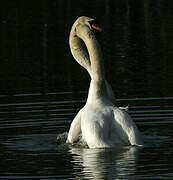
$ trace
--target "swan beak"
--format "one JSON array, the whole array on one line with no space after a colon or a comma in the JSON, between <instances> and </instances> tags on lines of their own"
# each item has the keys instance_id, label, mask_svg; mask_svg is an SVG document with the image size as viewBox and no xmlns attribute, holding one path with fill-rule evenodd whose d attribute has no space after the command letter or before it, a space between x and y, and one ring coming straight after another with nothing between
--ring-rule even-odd
<instances>
[{"instance_id":1,"label":"swan beak","mask_svg":"<svg viewBox=\"0 0 173 180\"><path fill-rule=\"evenodd\" d=\"M102 30L103 29L96 24L94 22L91 26L92 28L101 32Z\"/></svg>"},{"instance_id":2,"label":"swan beak","mask_svg":"<svg viewBox=\"0 0 173 180\"><path fill-rule=\"evenodd\" d=\"M74 33L74 37L77 37L77 33Z\"/></svg>"},{"instance_id":3,"label":"swan beak","mask_svg":"<svg viewBox=\"0 0 173 180\"><path fill-rule=\"evenodd\" d=\"M74 33L74 37L77 37L76 28L75 26ZM78 25L79 24L75 25L78 26Z\"/></svg>"}]
</instances>

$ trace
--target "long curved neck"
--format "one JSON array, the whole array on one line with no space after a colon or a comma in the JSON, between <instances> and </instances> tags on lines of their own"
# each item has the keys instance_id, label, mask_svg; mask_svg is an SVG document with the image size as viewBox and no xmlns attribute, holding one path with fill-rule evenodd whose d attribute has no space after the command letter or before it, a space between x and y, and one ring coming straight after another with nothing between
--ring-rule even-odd
<instances>
[{"instance_id":1,"label":"long curved neck","mask_svg":"<svg viewBox=\"0 0 173 180\"><path fill-rule=\"evenodd\" d=\"M88 53L87 53L84 43L79 37L75 37L73 33L73 30L71 30L69 40L70 49L73 56L76 61L83 67L87 70L91 77L91 65Z\"/></svg>"},{"instance_id":2,"label":"long curved neck","mask_svg":"<svg viewBox=\"0 0 173 180\"><path fill-rule=\"evenodd\" d=\"M83 41L84 41L87 48L88 49L89 57L91 65L91 77L93 80L101 82L105 80L105 76L103 62L103 58L100 46L93 33L91 31L87 37L85 36L81 37Z\"/></svg>"},{"instance_id":3,"label":"long curved neck","mask_svg":"<svg viewBox=\"0 0 173 180\"><path fill-rule=\"evenodd\" d=\"M94 102L92 101L98 98L105 97L107 94L105 80L105 76L103 62L103 58L100 46L93 33L94 32L90 32L86 37L86 35L81 37L82 40L84 41L88 51L91 65L91 82L88 97L87 102Z\"/></svg>"}]
</instances>

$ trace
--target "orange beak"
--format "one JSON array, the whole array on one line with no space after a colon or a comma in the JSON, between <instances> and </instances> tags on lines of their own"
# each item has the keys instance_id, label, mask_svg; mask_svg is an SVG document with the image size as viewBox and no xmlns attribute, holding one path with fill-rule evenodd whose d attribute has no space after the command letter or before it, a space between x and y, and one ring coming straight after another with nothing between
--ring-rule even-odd
<instances>
[{"instance_id":1,"label":"orange beak","mask_svg":"<svg viewBox=\"0 0 173 180\"><path fill-rule=\"evenodd\" d=\"M98 24L93 23L91 27L94 29L99 30L97 31L102 31L102 28L97 25Z\"/></svg>"}]
</instances>

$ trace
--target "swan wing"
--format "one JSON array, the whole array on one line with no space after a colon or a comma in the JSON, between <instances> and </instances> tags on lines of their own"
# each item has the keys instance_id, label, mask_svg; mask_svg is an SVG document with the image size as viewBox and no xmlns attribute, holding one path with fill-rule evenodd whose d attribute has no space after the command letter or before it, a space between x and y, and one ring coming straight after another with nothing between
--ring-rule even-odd
<instances>
[{"instance_id":1,"label":"swan wing","mask_svg":"<svg viewBox=\"0 0 173 180\"><path fill-rule=\"evenodd\" d=\"M116 130L118 133L121 139L126 143L130 142L131 146L132 145L142 146L143 144L143 140L142 142L141 136L138 129L136 125L131 118L127 112L118 108L114 109L114 117Z\"/></svg>"},{"instance_id":2,"label":"swan wing","mask_svg":"<svg viewBox=\"0 0 173 180\"><path fill-rule=\"evenodd\" d=\"M73 143L78 140L79 136L81 133L81 120L82 108L77 114L73 120L71 124L67 139L68 144L69 143Z\"/></svg>"}]
</instances>

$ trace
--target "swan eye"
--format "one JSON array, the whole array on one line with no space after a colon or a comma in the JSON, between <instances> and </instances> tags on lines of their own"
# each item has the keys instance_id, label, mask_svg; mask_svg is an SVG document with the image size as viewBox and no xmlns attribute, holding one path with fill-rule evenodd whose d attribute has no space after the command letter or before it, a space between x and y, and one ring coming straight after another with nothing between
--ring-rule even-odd
<instances>
[{"instance_id":1,"label":"swan eye","mask_svg":"<svg viewBox=\"0 0 173 180\"><path fill-rule=\"evenodd\" d=\"M89 24L91 29L92 29L92 26L95 22L95 20L91 20L93 21L88 21Z\"/></svg>"}]
</instances>

